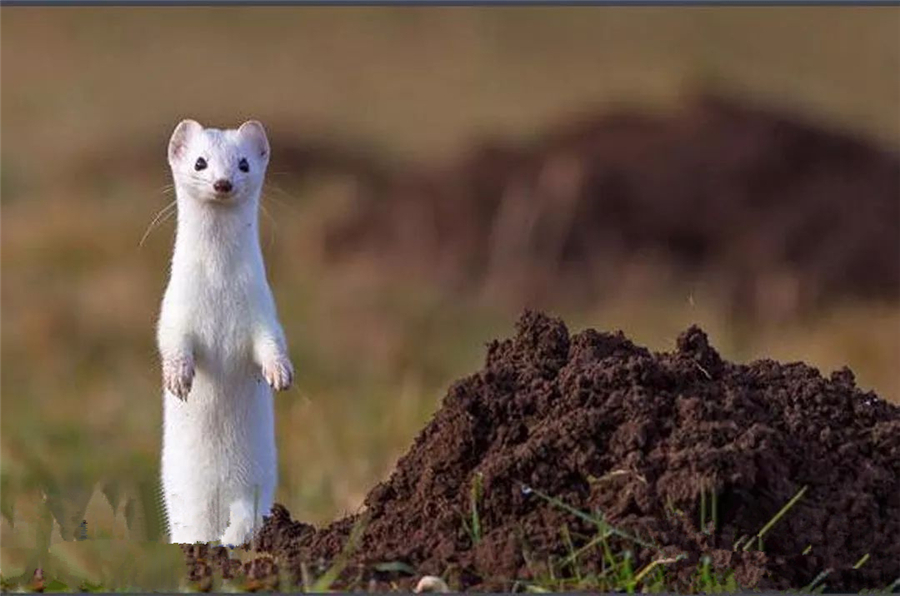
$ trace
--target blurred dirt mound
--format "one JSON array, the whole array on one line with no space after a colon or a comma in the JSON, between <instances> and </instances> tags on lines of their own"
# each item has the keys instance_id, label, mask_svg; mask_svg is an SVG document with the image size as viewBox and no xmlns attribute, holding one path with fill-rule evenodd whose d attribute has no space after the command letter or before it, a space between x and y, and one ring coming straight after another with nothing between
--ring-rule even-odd
<instances>
[{"instance_id":1,"label":"blurred dirt mound","mask_svg":"<svg viewBox=\"0 0 900 596\"><path fill-rule=\"evenodd\" d=\"M680 562L664 565L678 588L690 589L701 555L710 555L715 566L733 569L743 588L803 588L825 570L828 590L884 589L900 574L900 408L855 387L852 373L845 368L826 378L802 363L782 364L767 359L744 366L723 361L696 326L679 336L675 352L657 354L635 345L622 335L587 330L571 337L563 322L529 311L519 320L515 338L490 343L484 369L453 384L431 422L422 431L390 477L366 495L364 511L319 529L294 521L279 505L259 536L259 546L299 581L303 564L319 572L340 557L357 522L365 521L338 586L386 586L392 580L409 589L415 580L401 571L441 575L459 589L509 590L515 582L546 578L551 560L557 578L574 574L561 561L571 553L561 533L566 528L576 551L597 536L597 527L542 497L548 495L583 512L601 511L609 522L640 541L618 535L608 536L612 549L633 551L635 570L658 558L686 555ZM604 565L603 549L595 543L577 556L581 574L600 573ZM806 486L805 493L764 535L762 553L753 539L747 552L741 547ZM481 539L472 538L472 488L478 476L482 488L476 497ZM208 565L209 554L193 551L191 566ZM700 526L705 492L707 524ZM850 568L867 554L870 558L857 570Z\"/></svg>"},{"instance_id":2,"label":"blurred dirt mound","mask_svg":"<svg viewBox=\"0 0 900 596\"><path fill-rule=\"evenodd\" d=\"M900 293L900 168L898 156L858 139L805 124L792 116L703 95L667 118L625 111L589 114L564 123L529 143L484 142L450 166L397 171L381 186L361 192L355 210L329 228L325 245L333 260L359 254L407 272L435 278L453 288L497 287L539 305L565 294L570 299L592 299L631 283L643 289L663 281L710 282L728 304L743 311L782 314L837 298L896 298Z\"/></svg>"}]
</instances>

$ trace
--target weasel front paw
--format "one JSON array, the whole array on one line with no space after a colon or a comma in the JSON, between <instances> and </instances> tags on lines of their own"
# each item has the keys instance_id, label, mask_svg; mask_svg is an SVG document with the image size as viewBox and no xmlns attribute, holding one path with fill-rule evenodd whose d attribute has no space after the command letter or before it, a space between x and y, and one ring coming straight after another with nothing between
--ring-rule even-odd
<instances>
[{"instance_id":1,"label":"weasel front paw","mask_svg":"<svg viewBox=\"0 0 900 596\"><path fill-rule=\"evenodd\" d=\"M293 367L289 359L285 356L281 356L268 362L264 363L261 369L262 375L266 382L276 391L282 391L288 389L292 383L294 374Z\"/></svg>"},{"instance_id":2,"label":"weasel front paw","mask_svg":"<svg viewBox=\"0 0 900 596\"><path fill-rule=\"evenodd\" d=\"M192 357L183 357L165 358L162 365L163 377L163 381L165 389L183 401L186 400L191 388L194 375L194 365Z\"/></svg>"}]
</instances>

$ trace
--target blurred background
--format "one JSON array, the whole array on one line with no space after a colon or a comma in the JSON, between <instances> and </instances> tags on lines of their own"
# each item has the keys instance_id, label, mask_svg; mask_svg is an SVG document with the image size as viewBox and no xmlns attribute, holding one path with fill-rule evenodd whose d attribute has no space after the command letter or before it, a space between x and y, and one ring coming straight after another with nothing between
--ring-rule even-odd
<instances>
[{"instance_id":1,"label":"blurred background","mask_svg":"<svg viewBox=\"0 0 900 596\"><path fill-rule=\"evenodd\" d=\"M455 379L480 369L486 341L509 334L523 307L544 308L564 317L571 328L621 329L636 342L657 350L671 349L679 332L698 322L724 356L737 362L761 358L809 362L826 374L847 364L861 387L894 402L900 397L900 9L843 6L807 8L248 8L9 8L0 9L2 256L2 464L0 484L2 575L7 579L41 566L91 582L144 587L181 572L179 553L154 546L161 402L154 326L167 276L175 219L157 216L173 199L165 156L169 134L182 117L224 129L256 117L267 126L273 151L262 217L262 241L270 278L298 372L296 388L276 398L281 481L277 497L300 520L321 524L357 507L368 490L387 475Z\"/></svg>"}]
</instances>

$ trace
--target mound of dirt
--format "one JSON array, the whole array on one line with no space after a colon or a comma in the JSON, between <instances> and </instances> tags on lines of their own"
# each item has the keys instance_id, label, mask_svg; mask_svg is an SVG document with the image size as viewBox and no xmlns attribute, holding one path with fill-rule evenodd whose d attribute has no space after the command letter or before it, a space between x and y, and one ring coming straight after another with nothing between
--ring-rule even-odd
<instances>
[{"instance_id":1,"label":"mound of dirt","mask_svg":"<svg viewBox=\"0 0 900 596\"><path fill-rule=\"evenodd\" d=\"M385 262L389 269L434 278L455 290L496 289L513 297L517 303L552 304L563 295L569 300L593 300L627 283L639 289L653 289L654 284L684 282L711 288L732 308L746 314L791 316L800 310L839 298L895 298L900 295L900 164L899 156L855 137L801 121L792 115L713 96L701 96L667 117L624 111L587 114L555 126L531 142L482 142L454 163L431 168L398 169L376 188L363 185L355 210L328 229L325 248L335 261L359 256Z\"/></svg>"},{"instance_id":2,"label":"mound of dirt","mask_svg":"<svg viewBox=\"0 0 900 596\"><path fill-rule=\"evenodd\" d=\"M338 585L382 587L393 581L409 589L417 577L403 573L442 575L456 589L509 590L516 581L536 581L554 571L556 578L574 573L563 561L575 548L580 574L600 573L605 565L603 549L594 541L598 527L545 497L584 512L599 514L621 531L607 538L614 552L632 551L635 570L659 558L682 560L665 564L671 585L690 590L701 557L709 555L715 569L732 569L743 588L800 589L828 570L824 583L833 590L883 589L900 575L900 408L856 387L851 371L844 369L824 378L812 367L764 360L747 365L724 362L696 326L680 335L675 352L655 354L616 334L586 330L571 337L562 321L529 311L518 322L515 338L490 343L484 369L452 385L440 408L389 477L367 495L362 512L320 529L291 520L287 510L278 505L258 537L257 549L270 554L255 562L257 571L279 566L299 580L303 566L320 572L339 559L358 523L361 528ZM215 558L193 546L189 560L195 576ZM793 498L795 502L759 540L751 539ZM220 553L218 565L241 567ZM473 531L473 493L480 531ZM868 554L860 569L851 568Z\"/></svg>"}]
</instances>

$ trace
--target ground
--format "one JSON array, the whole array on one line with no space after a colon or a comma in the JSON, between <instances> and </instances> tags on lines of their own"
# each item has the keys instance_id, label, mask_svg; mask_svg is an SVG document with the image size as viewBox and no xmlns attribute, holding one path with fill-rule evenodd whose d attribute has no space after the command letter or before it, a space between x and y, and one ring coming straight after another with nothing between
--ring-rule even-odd
<instances>
[{"instance_id":1,"label":"ground","mask_svg":"<svg viewBox=\"0 0 900 596\"><path fill-rule=\"evenodd\" d=\"M658 111L675 105L694 81L798 110L810 119L895 148L900 135L896 9L780 9L776 19L757 9L679 11L523 11L401 10L176 9L118 8L52 10L2 7L2 177L2 273L0 530L3 578L15 577L39 567L70 585L177 588L185 581L182 552L142 540L159 538L155 507L160 425L160 379L152 331L165 283L173 230L169 219L140 242L154 215L171 201L164 146L175 122L188 116L213 125L232 125L253 116L284 138L380 156L379 162L443 167L484 134L518 143L578 111L624 104ZM276 298L297 369L297 388L279 397L277 405L281 484L277 498L295 517L319 526L355 510L372 487L385 478L435 411L452 381L479 369L487 341L509 335L522 307L444 291L419 279L398 279L366 264L331 265L323 257L323 222L340 214L352 183L331 174L300 179L296 171L272 167L263 220L263 245ZM857 385L892 401L900 398L896 364L900 354L898 301L837 303L779 323L735 322L731 314L701 292L683 291L623 296L556 310L572 329L624 330L631 340L654 350L671 349L681 331L697 322L726 360L744 362L760 357L807 362L828 375L846 365L854 371Z\"/></svg>"}]
</instances>

